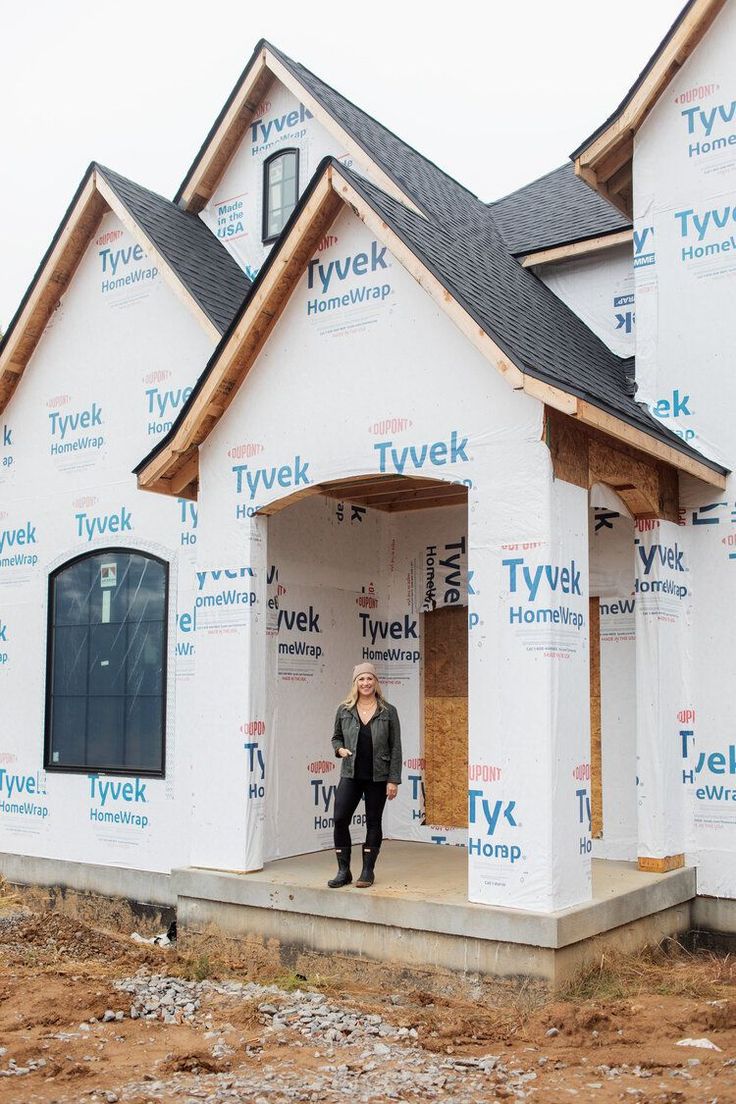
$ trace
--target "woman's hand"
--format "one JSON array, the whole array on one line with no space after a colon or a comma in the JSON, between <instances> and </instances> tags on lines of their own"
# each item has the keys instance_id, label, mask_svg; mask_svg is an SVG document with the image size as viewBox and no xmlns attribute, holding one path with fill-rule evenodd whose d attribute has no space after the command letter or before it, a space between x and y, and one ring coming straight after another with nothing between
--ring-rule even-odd
<instances>
[{"instance_id":1,"label":"woman's hand","mask_svg":"<svg viewBox=\"0 0 736 1104\"><path fill-rule=\"evenodd\" d=\"M340 747L338 753L341 758L348 757L352 755L351 751L345 747Z\"/></svg>"},{"instance_id":2,"label":"woman's hand","mask_svg":"<svg viewBox=\"0 0 736 1104\"><path fill-rule=\"evenodd\" d=\"M398 785L390 782L387 785L387 797L389 801L394 799L397 795L398 791Z\"/></svg>"}]
</instances>

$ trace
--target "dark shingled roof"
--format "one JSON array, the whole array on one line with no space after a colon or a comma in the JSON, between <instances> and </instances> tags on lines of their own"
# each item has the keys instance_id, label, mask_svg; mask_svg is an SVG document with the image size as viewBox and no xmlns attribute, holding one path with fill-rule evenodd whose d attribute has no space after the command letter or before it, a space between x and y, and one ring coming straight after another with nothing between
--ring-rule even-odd
<instances>
[{"instance_id":1,"label":"dark shingled roof","mask_svg":"<svg viewBox=\"0 0 736 1104\"><path fill-rule=\"evenodd\" d=\"M563 303L542 282L510 256L492 219L479 217L462 238L427 219L418 216L361 177L333 161L334 168L341 173L438 278L483 329L523 371L569 393L586 400L663 442L720 470L650 414L647 407L633 398L634 358L620 359Z\"/></svg>"},{"instance_id":2,"label":"dark shingled roof","mask_svg":"<svg viewBox=\"0 0 736 1104\"><path fill-rule=\"evenodd\" d=\"M510 194L488 205L491 212L501 231L511 253L521 255L631 228L631 222L575 175L572 164L568 163Z\"/></svg>"},{"instance_id":3,"label":"dark shingled roof","mask_svg":"<svg viewBox=\"0 0 736 1104\"><path fill-rule=\"evenodd\" d=\"M306 90L310 92L333 118L425 213L441 214L447 208L448 198L461 210L468 199L475 199L474 194L463 186L380 123L322 80L303 65L293 60L265 39L261 39L198 152L174 199L174 203L178 203L192 174L264 47L271 52Z\"/></svg>"},{"instance_id":4,"label":"dark shingled roof","mask_svg":"<svg viewBox=\"0 0 736 1104\"><path fill-rule=\"evenodd\" d=\"M680 451L722 471L651 416L647 408L634 400L634 361L619 358L530 271L522 267L513 255L623 229L631 224L575 177L571 166L565 166L489 206L305 68L262 40L205 142L179 193L178 198L261 49L266 46L422 211L422 217L331 157L323 160L282 234L284 240L329 163L348 180L520 369L606 411ZM140 470L171 438L219 356L217 350L171 430L136 469ZM254 292L280 252L278 241L253 285Z\"/></svg>"},{"instance_id":5,"label":"dark shingled roof","mask_svg":"<svg viewBox=\"0 0 736 1104\"><path fill-rule=\"evenodd\" d=\"M224 333L243 302L252 284L234 259L202 220L176 206L172 202L100 165L95 165L136 222L146 234L195 300L220 333Z\"/></svg>"},{"instance_id":6,"label":"dark shingled roof","mask_svg":"<svg viewBox=\"0 0 736 1104\"><path fill-rule=\"evenodd\" d=\"M633 400L634 361L617 357L589 328L531 272L521 266L511 255L487 207L471 197L465 204L464 226L461 232L450 219L423 218L335 159L327 157L321 163L255 281L251 292L231 327L233 331L272 265L276 263L284 241L329 166L340 173L465 309L474 320L523 371L566 392L586 400L657 439L719 471L725 470L708 460L651 416L646 406ZM173 439L182 420L218 361L218 347L170 431L134 469L137 474Z\"/></svg>"}]
</instances>

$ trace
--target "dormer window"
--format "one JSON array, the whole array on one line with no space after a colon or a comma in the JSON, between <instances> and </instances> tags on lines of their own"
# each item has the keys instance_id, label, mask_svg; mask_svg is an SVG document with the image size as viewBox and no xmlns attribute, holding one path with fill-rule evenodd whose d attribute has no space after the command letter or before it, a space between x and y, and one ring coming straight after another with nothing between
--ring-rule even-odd
<instances>
[{"instance_id":1,"label":"dormer window","mask_svg":"<svg viewBox=\"0 0 736 1104\"><path fill-rule=\"evenodd\" d=\"M291 149L272 155L264 164L263 227L263 243L272 242L280 234L296 205L298 197L298 166L299 150Z\"/></svg>"}]
</instances>

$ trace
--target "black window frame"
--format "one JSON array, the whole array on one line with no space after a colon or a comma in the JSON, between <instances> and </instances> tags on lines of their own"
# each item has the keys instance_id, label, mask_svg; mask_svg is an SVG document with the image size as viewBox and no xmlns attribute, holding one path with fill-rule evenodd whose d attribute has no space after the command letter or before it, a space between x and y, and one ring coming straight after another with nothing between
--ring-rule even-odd
<instances>
[{"instance_id":1,"label":"black window frame","mask_svg":"<svg viewBox=\"0 0 736 1104\"><path fill-rule=\"evenodd\" d=\"M290 147L275 152L266 159L263 165L262 210L262 244L269 244L278 240L288 220L299 201L299 184L300 152L298 147ZM269 220L269 198L270 194L269 183L269 170L272 162L288 154L295 156L295 202L294 207L285 220L280 231L275 234L269 234L268 224Z\"/></svg>"},{"instance_id":2,"label":"black window frame","mask_svg":"<svg viewBox=\"0 0 736 1104\"><path fill-rule=\"evenodd\" d=\"M47 624L45 686L44 744L44 770L50 773L131 777L166 778L166 772L169 621L170 575L170 563L161 557L142 549L125 546L111 546L103 548L95 548L75 556L56 567L49 575L47 594ZM155 769L142 769L81 765L70 766L52 763L51 728L53 686L54 622L54 584L59 575L83 560L111 554L136 555L153 561L163 567L164 577L163 637L162 643L161 746L160 768Z\"/></svg>"}]
</instances>

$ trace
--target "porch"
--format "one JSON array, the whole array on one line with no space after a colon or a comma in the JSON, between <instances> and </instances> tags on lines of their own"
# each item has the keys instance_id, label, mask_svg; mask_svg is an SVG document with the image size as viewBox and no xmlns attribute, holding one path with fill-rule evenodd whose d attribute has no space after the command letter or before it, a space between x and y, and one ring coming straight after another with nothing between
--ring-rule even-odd
<instances>
[{"instance_id":1,"label":"porch","mask_svg":"<svg viewBox=\"0 0 736 1104\"><path fill-rule=\"evenodd\" d=\"M475 904L467 900L467 853L463 847L386 840L377 865L377 882L370 890L330 890L325 886L335 864L330 850L268 862L259 872L240 874L188 867L172 873L172 888L176 897L179 933L183 942L205 938L213 931L236 940L268 944L284 963L294 963L300 953L338 954L425 971L452 971L505 978L527 977L557 986L606 949L628 951L690 929L690 904L696 893L695 870L684 868L660 875L641 871L635 863L593 859L592 900L557 912L540 913Z\"/></svg>"}]
</instances>

